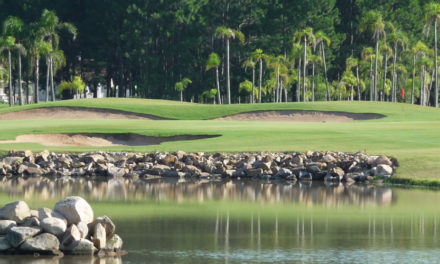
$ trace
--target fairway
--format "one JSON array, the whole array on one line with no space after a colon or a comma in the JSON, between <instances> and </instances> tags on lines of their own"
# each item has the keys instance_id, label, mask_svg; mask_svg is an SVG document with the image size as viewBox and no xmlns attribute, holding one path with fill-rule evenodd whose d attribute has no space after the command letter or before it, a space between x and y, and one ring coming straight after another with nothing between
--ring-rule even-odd
<instances>
[{"instance_id":1,"label":"fairway","mask_svg":"<svg viewBox=\"0 0 440 264\"><path fill-rule=\"evenodd\" d=\"M0 144L0 151L4 153L12 149L30 149L34 151L49 150L63 152L78 152L99 150L144 152L159 151L214 152L255 152L266 151L301 152L309 150L318 151L335 151L352 152L365 151L371 155L389 155L398 159L400 166L395 177L405 179L439 181L440 164L437 160L440 156L440 110L405 104L369 102L334 102L234 105L204 105L158 100L128 99L92 99L94 100L63 101L52 103L9 108L0 106L0 113L43 107L59 106L90 107L122 110L168 118L177 120L66 120L61 119L0 121L0 140L13 140L17 135L52 133L134 133L147 136L167 137L183 135L219 135L221 137L187 141L165 142L159 145L141 146L83 147L49 147L31 143ZM261 111L262 110L304 110L383 114L385 118L370 120L339 123L224 121L205 120L243 112Z\"/></svg>"}]
</instances>

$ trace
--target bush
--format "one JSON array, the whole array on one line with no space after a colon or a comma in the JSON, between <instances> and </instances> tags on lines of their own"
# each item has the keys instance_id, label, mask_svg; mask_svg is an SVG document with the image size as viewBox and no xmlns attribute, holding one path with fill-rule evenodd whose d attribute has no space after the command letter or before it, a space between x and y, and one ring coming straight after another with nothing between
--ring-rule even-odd
<instances>
[{"instance_id":1,"label":"bush","mask_svg":"<svg viewBox=\"0 0 440 264\"><path fill-rule=\"evenodd\" d=\"M85 88L85 84L83 81L80 76L75 76L73 81L72 82L64 81L59 85L58 90L59 93L63 99L69 99L73 98L73 94L78 93L83 93Z\"/></svg>"}]
</instances>

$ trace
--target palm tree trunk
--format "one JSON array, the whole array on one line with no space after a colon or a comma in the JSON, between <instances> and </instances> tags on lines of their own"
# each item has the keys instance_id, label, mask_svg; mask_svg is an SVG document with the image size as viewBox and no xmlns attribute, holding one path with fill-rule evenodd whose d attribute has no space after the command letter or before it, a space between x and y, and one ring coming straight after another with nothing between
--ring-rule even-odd
<instances>
[{"instance_id":1,"label":"palm tree trunk","mask_svg":"<svg viewBox=\"0 0 440 264\"><path fill-rule=\"evenodd\" d=\"M255 67L253 67L252 70L253 71L252 74L252 90L251 103L255 103L255 98L254 100L255 96Z\"/></svg>"},{"instance_id":2,"label":"palm tree trunk","mask_svg":"<svg viewBox=\"0 0 440 264\"><path fill-rule=\"evenodd\" d=\"M370 101L373 101L373 93L374 79L372 67L372 58L370 55Z\"/></svg>"},{"instance_id":3,"label":"palm tree trunk","mask_svg":"<svg viewBox=\"0 0 440 264\"><path fill-rule=\"evenodd\" d=\"M438 98L439 94L438 85L438 53L437 46L438 42L437 37L437 17L435 20L434 29L434 33L435 49L434 47L435 53L434 57L435 61L435 96L434 101L435 101L434 105L437 109L438 105Z\"/></svg>"},{"instance_id":4,"label":"palm tree trunk","mask_svg":"<svg viewBox=\"0 0 440 264\"><path fill-rule=\"evenodd\" d=\"M397 88L396 68L397 54L397 43L395 43L394 46L393 67L392 80L392 102L396 102L397 100L396 92Z\"/></svg>"},{"instance_id":5,"label":"palm tree trunk","mask_svg":"<svg viewBox=\"0 0 440 264\"><path fill-rule=\"evenodd\" d=\"M39 61L38 57L35 57L36 62L35 69L35 82L34 101L36 104L39 103Z\"/></svg>"},{"instance_id":6,"label":"palm tree trunk","mask_svg":"<svg viewBox=\"0 0 440 264\"><path fill-rule=\"evenodd\" d=\"M22 84L22 76L21 72L22 70L21 57L21 53L22 52L18 51L18 56L19 72L19 104L22 105L23 105L23 100L22 95L23 95L22 91L23 93Z\"/></svg>"},{"instance_id":7,"label":"palm tree trunk","mask_svg":"<svg viewBox=\"0 0 440 264\"><path fill-rule=\"evenodd\" d=\"M419 102L422 107L424 104L424 94L425 78L425 68L423 65L421 73L421 79L420 77L421 82L420 91L420 102Z\"/></svg>"},{"instance_id":8,"label":"palm tree trunk","mask_svg":"<svg viewBox=\"0 0 440 264\"><path fill-rule=\"evenodd\" d=\"M183 90L181 90L180 93L180 101L183 102Z\"/></svg>"},{"instance_id":9,"label":"palm tree trunk","mask_svg":"<svg viewBox=\"0 0 440 264\"><path fill-rule=\"evenodd\" d=\"M304 53L303 70L303 102L305 102L306 96L306 92L305 88L306 82L306 75L307 57L307 39L308 38L304 37Z\"/></svg>"},{"instance_id":10,"label":"palm tree trunk","mask_svg":"<svg viewBox=\"0 0 440 264\"><path fill-rule=\"evenodd\" d=\"M301 69L301 59L300 57L298 64L298 76L297 91L296 90L297 98L297 102L300 102L300 98L301 84L301 74L302 76Z\"/></svg>"},{"instance_id":11,"label":"palm tree trunk","mask_svg":"<svg viewBox=\"0 0 440 264\"><path fill-rule=\"evenodd\" d=\"M48 100L49 96L49 83L50 67L50 61L48 57L46 60L47 67L46 82L46 96L45 100L47 104Z\"/></svg>"},{"instance_id":12,"label":"palm tree trunk","mask_svg":"<svg viewBox=\"0 0 440 264\"><path fill-rule=\"evenodd\" d=\"M226 38L226 43L227 65L227 90L228 104L231 104L231 99L230 82L230 51L229 38Z\"/></svg>"},{"instance_id":13,"label":"palm tree trunk","mask_svg":"<svg viewBox=\"0 0 440 264\"><path fill-rule=\"evenodd\" d=\"M326 84L327 94L327 101L330 101L331 99L329 86L327 74L327 68L326 64L325 51L323 43L321 42L322 57L324 66L324 72Z\"/></svg>"},{"instance_id":14,"label":"palm tree trunk","mask_svg":"<svg viewBox=\"0 0 440 264\"><path fill-rule=\"evenodd\" d=\"M13 93L12 82L12 67L11 56L11 52L9 48L8 50L8 54L9 78L9 105L12 106L14 105Z\"/></svg>"},{"instance_id":15,"label":"palm tree trunk","mask_svg":"<svg viewBox=\"0 0 440 264\"><path fill-rule=\"evenodd\" d=\"M315 101L315 63L312 63L312 102Z\"/></svg>"},{"instance_id":16,"label":"palm tree trunk","mask_svg":"<svg viewBox=\"0 0 440 264\"><path fill-rule=\"evenodd\" d=\"M353 101L354 98L353 93L353 85L351 85L350 96L350 101Z\"/></svg>"},{"instance_id":17,"label":"palm tree trunk","mask_svg":"<svg viewBox=\"0 0 440 264\"><path fill-rule=\"evenodd\" d=\"M384 101L385 93L386 84L387 74L387 65L388 55L389 54L385 53L384 69L384 80L383 87L382 91L383 95L382 101Z\"/></svg>"},{"instance_id":18,"label":"palm tree trunk","mask_svg":"<svg viewBox=\"0 0 440 264\"><path fill-rule=\"evenodd\" d=\"M259 103L261 103L262 91L262 76L263 66L262 62L263 62L261 58L260 61L260 65L259 80L259 99L258 97Z\"/></svg>"},{"instance_id":19,"label":"palm tree trunk","mask_svg":"<svg viewBox=\"0 0 440 264\"><path fill-rule=\"evenodd\" d=\"M276 102L278 102L278 95L279 83L280 77L279 79L280 70L279 66L277 69L276 84L273 95L274 95L273 101Z\"/></svg>"},{"instance_id":20,"label":"palm tree trunk","mask_svg":"<svg viewBox=\"0 0 440 264\"><path fill-rule=\"evenodd\" d=\"M52 101L55 102L55 95L54 84L53 67L53 60L51 56L50 58L50 75L51 85Z\"/></svg>"},{"instance_id":21,"label":"palm tree trunk","mask_svg":"<svg viewBox=\"0 0 440 264\"><path fill-rule=\"evenodd\" d=\"M414 69L413 67L412 80L412 85L411 100L411 104L414 104L414 100L415 84L415 73L416 67L415 69L416 65L416 55L413 55L413 65Z\"/></svg>"},{"instance_id":22,"label":"palm tree trunk","mask_svg":"<svg viewBox=\"0 0 440 264\"><path fill-rule=\"evenodd\" d=\"M357 93L358 101L361 101L360 85L359 74L359 66L357 66L356 69L357 86Z\"/></svg>"},{"instance_id":23,"label":"palm tree trunk","mask_svg":"<svg viewBox=\"0 0 440 264\"><path fill-rule=\"evenodd\" d=\"M379 46L379 38L377 38L376 41L376 53L375 60L374 77L374 84L373 88L374 92L373 100L376 101L377 101L377 80L378 64Z\"/></svg>"},{"instance_id":24,"label":"palm tree trunk","mask_svg":"<svg viewBox=\"0 0 440 264\"><path fill-rule=\"evenodd\" d=\"M216 81L217 89L218 103L220 104L222 103L221 100L220 86L219 81L219 74L218 65L216 68Z\"/></svg>"}]
</instances>

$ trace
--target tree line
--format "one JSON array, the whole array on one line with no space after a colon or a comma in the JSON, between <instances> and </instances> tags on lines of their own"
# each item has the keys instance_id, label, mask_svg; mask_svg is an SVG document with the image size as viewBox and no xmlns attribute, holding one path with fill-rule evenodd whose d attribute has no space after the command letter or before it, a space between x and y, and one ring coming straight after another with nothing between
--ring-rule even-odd
<instances>
[{"instance_id":1,"label":"tree line","mask_svg":"<svg viewBox=\"0 0 440 264\"><path fill-rule=\"evenodd\" d=\"M45 100L55 99L54 84L80 76L96 94L99 82L107 88L107 96L135 96L147 98L177 99L205 103L248 103L331 100L360 100L406 102L438 107L438 73L437 32L440 4L429 0L401 0L379 1L349 0L251 0L230 1L226 0L170 0L158 1L130 0L126 1L92 0L86 1L6 0L0 2L0 18L4 16L0 52L0 83L8 89L10 99L17 90L20 104L26 103L30 92L27 87L25 99L21 98L22 84L30 81L47 90ZM45 67L45 74L39 69L42 61ZM12 80L19 80L17 89ZM34 97L37 103L38 88Z\"/></svg>"}]
</instances>

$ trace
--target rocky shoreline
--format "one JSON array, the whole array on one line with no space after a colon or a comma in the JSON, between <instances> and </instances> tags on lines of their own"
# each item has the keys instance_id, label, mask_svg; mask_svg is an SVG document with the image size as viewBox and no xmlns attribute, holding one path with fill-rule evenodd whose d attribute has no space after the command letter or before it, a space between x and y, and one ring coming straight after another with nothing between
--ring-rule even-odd
<instances>
[{"instance_id":1,"label":"rocky shoreline","mask_svg":"<svg viewBox=\"0 0 440 264\"><path fill-rule=\"evenodd\" d=\"M32 177L36 176L53 177L87 177L99 179L124 178L135 179L139 178L162 177L212 179L219 178L236 178L275 179L307 181L356 182L362 182L388 178L393 175L398 167L398 163L396 159L383 156L371 156L360 152L356 153L330 152L284 153L272 153L268 152L231 154L221 153L187 153L180 151L172 153L138 153L116 152L99 152L76 154L55 153L47 151L35 154L30 151L11 151L5 156L0 158L0 177Z\"/></svg>"},{"instance_id":2,"label":"rocky shoreline","mask_svg":"<svg viewBox=\"0 0 440 264\"><path fill-rule=\"evenodd\" d=\"M80 197L73 196L62 199L55 204L54 210L47 208L41 208L37 210L31 210L27 204L23 201L19 201L8 204L0 209L0 254L11 255L23 254L26 255L52 255L63 256L64 254L71 255L97 255L101 257L108 256L119 256L126 253L122 250L123 241L115 232L116 227L110 218L106 216L99 217L95 219L93 211L90 205Z\"/></svg>"}]
</instances>

